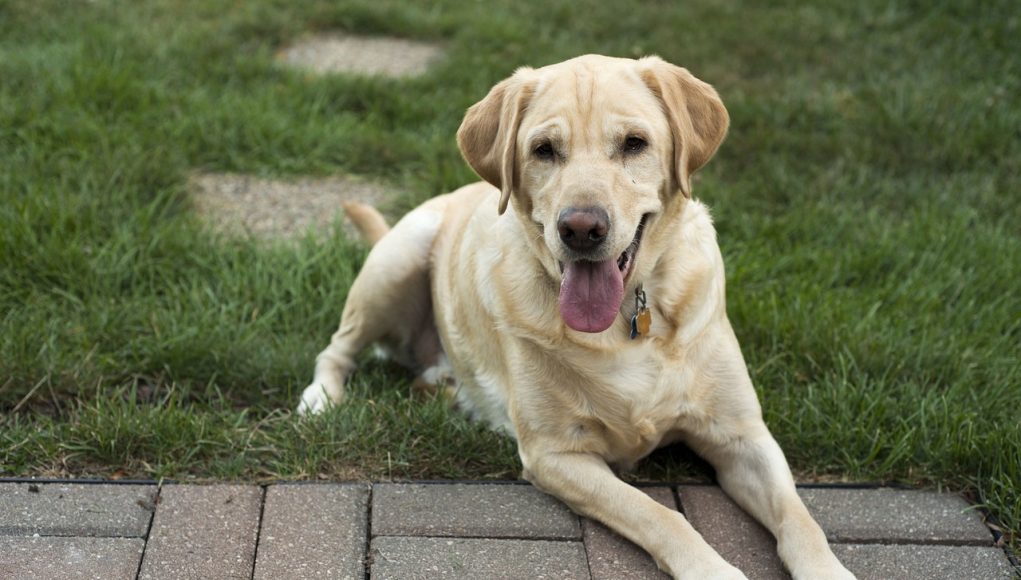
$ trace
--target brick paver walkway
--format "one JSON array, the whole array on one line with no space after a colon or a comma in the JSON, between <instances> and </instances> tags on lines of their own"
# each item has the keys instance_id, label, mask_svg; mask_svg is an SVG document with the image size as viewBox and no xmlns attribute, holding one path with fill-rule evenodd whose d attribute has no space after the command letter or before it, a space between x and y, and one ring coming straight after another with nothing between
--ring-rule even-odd
<instances>
[{"instance_id":1,"label":"brick paver walkway","mask_svg":"<svg viewBox=\"0 0 1021 580\"><path fill-rule=\"evenodd\" d=\"M590 579L663 578L650 557L603 526L572 514L565 506L528 485L475 483L212 485L85 484L0 482L0 579L120 579L321 578L424 579L547 578ZM801 495L834 544L835 553L860 579L991 579L1015 577L1016 572L977 513L956 495L891 489L829 488L800 488ZM709 543L753 580L787 578L776 555L774 540L715 487L682 485L643 488L657 501L684 512Z\"/></svg>"}]
</instances>

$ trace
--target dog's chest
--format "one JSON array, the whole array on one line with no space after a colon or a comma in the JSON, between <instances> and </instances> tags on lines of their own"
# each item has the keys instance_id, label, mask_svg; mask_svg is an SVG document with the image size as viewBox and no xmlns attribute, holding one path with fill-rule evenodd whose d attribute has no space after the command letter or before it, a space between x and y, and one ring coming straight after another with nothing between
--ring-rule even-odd
<instances>
[{"instance_id":1,"label":"dog's chest","mask_svg":"<svg viewBox=\"0 0 1021 580\"><path fill-rule=\"evenodd\" d=\"M599 448L607 460L625 465L638 460L662 444L670 441L680 422L698 411L697 394L690 388L695 378L690 368L673 364L650 346L629 348L613 356L602 357L595 363L587 358L588 366L579 370L576 380L577 392L584 404L575 406L578 423L587 427L582 431L594 440L589 443Z\"/></svg>"}]
</instances>

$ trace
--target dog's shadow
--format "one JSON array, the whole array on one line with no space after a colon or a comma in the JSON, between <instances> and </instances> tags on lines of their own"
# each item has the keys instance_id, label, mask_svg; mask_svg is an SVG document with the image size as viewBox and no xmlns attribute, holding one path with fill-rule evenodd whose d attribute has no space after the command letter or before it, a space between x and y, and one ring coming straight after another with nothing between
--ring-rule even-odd
<instances>
[{"instance_id":1,"label":"dog's shadow","mask_svg":"<svg viewBox=\"0 0 1021 580\"><path fill-rule=\"evenodd\" d=\"M633 483L692 483L697 484L716 483L715 471L712 466L683 443L675 443L656 450L638 463L634 470L621 474L622 478Z\"/></svg>"}]
</instances>

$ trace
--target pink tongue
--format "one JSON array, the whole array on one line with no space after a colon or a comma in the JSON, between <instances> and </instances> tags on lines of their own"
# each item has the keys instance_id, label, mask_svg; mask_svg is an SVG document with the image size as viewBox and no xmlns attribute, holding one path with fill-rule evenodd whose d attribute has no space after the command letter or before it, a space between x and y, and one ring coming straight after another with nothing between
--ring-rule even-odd
<instances>
[{"instance_id":1,"label":"pink tongue","mask_svg":"<svg viewBox=\"0 0 1021 580\"><path fill-rule=\"evenodd\" d=\"M612 259L600 262L580 261L569 262L566 266L559 296L559 305L562 318L569 327L577 331L594 333L606 330L615 320L623 299L623 278L616 261Z\"/></svg>"}]
</instances>

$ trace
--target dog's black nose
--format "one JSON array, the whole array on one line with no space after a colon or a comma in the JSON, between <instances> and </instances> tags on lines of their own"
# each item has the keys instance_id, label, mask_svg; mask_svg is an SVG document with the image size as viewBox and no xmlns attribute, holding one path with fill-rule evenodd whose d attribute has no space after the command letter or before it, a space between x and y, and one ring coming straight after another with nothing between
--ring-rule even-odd
<instances>
[{"instance_id":1,"label":"dog's black nose","mask_svg":"<svg viewBox=\"0 0 1021 580\"><path fill-rule=\"evenodd\" d=\"M566 246L575 251L583 251L590 250L600 245L606 238L609 227L609 217L604 209L598 207L580 208L566 208L560 214L558 220L558 230L560 238Z\"/></svg>"}]
</instances>

